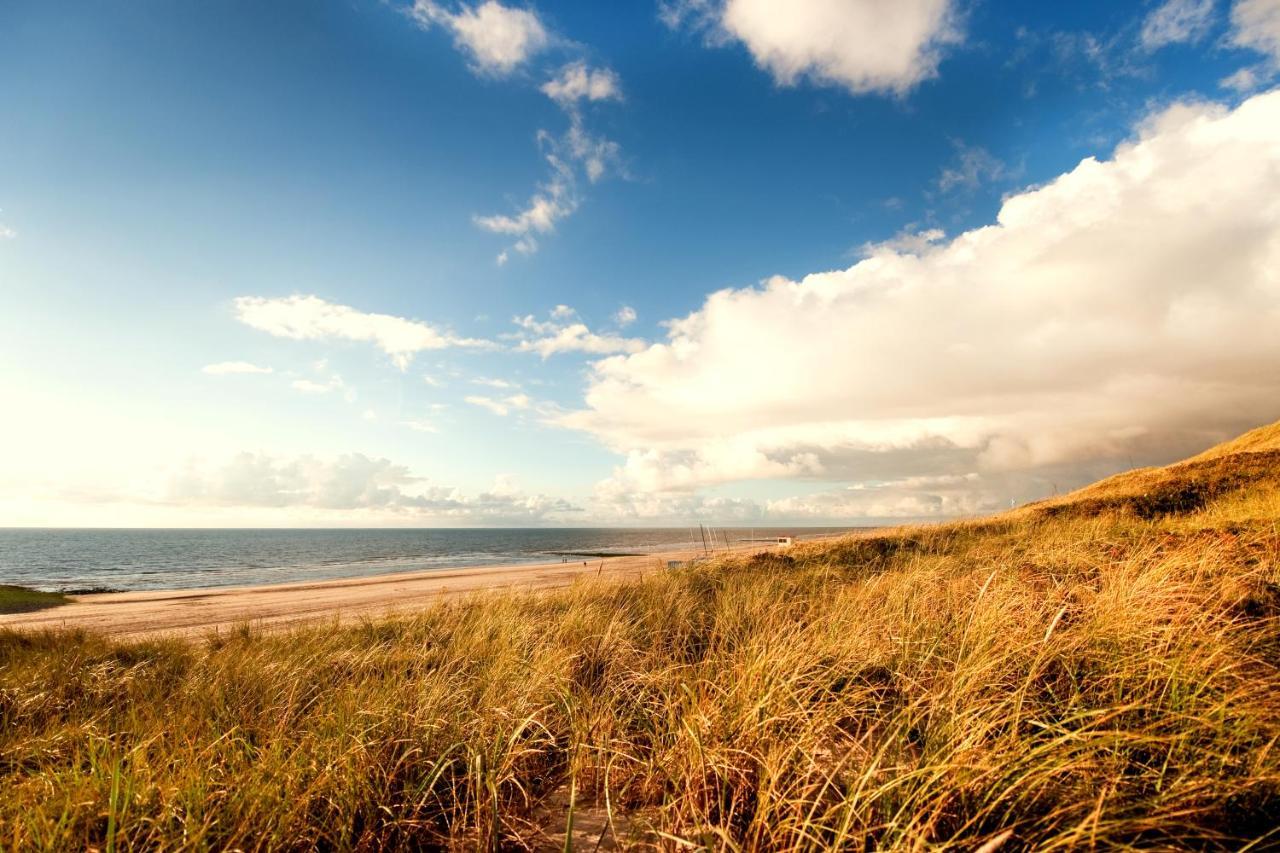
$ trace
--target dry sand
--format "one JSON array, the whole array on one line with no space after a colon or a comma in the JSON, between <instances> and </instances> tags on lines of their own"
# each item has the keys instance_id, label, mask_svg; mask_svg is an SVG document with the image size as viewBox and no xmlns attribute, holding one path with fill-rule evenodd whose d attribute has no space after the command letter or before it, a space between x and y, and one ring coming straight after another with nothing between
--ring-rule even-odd
<instances>
[{"instance_id":1,"label":"dry sand","mask_svg":"<svg viewBox=\"0 0 1280 853\"><path fill-rule=\"evenodd\" d=\"M511 588L544 589L566 586L582 575L636 579L646 572L666 570L667 560L686 560L701 555L701 551L685 550L637 556L603 558L572 558L567 562L448 569L263 586L144 591L73 596L70 604L31 613L0 615L0 628L45 629L86 629L118 637L201 634L245 624L268 627L313 620L358 618L419 609L446 597L486 590ZM758 542L735 544L735 551L763 551L776 546Z\"/></svg>"}]
</instances>

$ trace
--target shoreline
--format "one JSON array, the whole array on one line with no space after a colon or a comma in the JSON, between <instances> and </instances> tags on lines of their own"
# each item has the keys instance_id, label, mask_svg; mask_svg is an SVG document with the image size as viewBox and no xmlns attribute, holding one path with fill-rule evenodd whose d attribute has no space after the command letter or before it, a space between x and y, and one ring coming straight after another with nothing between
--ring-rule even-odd
<instances>
[{"instance_id":1,"label":"shoreline","mask_svg":"<svg viewBox=\"0 0 1280 853\"><path fill-rule=\"evenodd\" d=\"M391 615L417 609L449 598L476 592L505 589L551 589L569 586L576 578L598 574L609 578L639 577L646 571L666 570L667 562L727 554L723 548L707 556L701 549L688 548L647 554L585 559L581 562L540 562L422 570L276 584L117 592L69 596L70 603L39 611L0 615L0 629L39 630L89 630L116 638L199 635L248 623L256 627L279 627L328 619ZM728 553L775 551L776 543L735 543ZM842 534L800 539L807 543Z\"/></svg>"}]
</instances>

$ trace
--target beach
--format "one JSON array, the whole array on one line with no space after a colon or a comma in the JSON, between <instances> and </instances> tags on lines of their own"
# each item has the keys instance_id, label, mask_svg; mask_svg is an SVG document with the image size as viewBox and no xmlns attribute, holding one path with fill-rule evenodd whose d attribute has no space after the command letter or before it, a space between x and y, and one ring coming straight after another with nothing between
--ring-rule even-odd
<instances>
[{"instance_id":1,"label":"beach","mask_svg":"<svg viewBox=\"0 0 1280 853\"><path fill-rule=\"evenodd\" d=\"M0 615L0 628L72 630L88 630L119 638L194 635L222 631L241 625L268 628L319 620L343 621L413 611L451 597L495 589L549 589L567 586L580 577L638 578L647 572L665 571L669 561L684 561L704 556L702 549L682 549L649 554L598 558L569 557L567 562L487 566L382 574L362 577L268 585L123 592L72 596L70 604L34 612ZM733 544L732 551L760 551L778 547L769 543L746 542Z\"/></svg>"}]
</instances>

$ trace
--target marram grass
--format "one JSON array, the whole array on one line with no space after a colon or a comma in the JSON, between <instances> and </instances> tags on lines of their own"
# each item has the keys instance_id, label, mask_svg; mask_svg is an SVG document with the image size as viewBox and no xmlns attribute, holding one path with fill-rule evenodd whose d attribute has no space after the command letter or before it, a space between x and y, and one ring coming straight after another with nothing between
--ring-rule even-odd
<instances>
[{"instance_id":1,"label":"marram grass","mask_svg":"<svg viewBox=\"0 0 1280 853\"><path fill-rule=\"evenodd\" d=\"M1189 511L1151 515L1114 502L1077 513L1031 509L989 521L916 528L798 548L793 555L735 559L623 583L585 580L567 592L481 595L404 618L261 632L249 628L200 640L121 643L82 633L0 634L0 847L7 850L562 848L567 824L582 849L621 847L680 850L1280 848L1280 470L1215 493Z\"/></svg>"}]
</instances>

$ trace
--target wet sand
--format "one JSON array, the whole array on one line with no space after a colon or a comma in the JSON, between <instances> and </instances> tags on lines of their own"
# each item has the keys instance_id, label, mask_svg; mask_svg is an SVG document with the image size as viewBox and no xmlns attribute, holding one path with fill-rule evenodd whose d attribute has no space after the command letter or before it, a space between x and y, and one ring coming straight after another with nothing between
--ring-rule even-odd
<instances>
[{"instance_id":1,"label":"wet sand","mask_svg":"<svg viewBox=\"0 0 1280 853\"><path fill-rule=\"evenodd\" d=\"M643 573L666 570L667 560L686 560L702 555L702 551L688 549L647 555L604 558L572 558L567 562L445 569L277 585L127 592L72 596L72 603L41 611L0 616L0 628L41 629L85 629L117 637L137 638L161 635L193 635L228 629L246 623L260 627L273 627L308 621L357 619L419 609L449 597L496 589L548 589L567 586L580 576L599 576L616 579L639 578ZM759 542L735 544L733 551L763 551L777 546Z\"/></svg>"}]
</instances>

